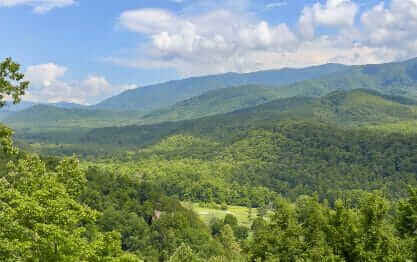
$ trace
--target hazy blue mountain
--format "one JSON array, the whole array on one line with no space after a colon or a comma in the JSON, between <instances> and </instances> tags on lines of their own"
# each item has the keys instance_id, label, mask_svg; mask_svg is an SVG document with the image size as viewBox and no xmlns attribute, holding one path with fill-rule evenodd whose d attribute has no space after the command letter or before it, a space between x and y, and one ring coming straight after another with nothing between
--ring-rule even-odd
<instances>
[{"instance_id":1,"label":"hazy blue mountain","mask_svg":"<svg viewBox=\"0 0 417 262\"><path fill-rule=\"evenodd\" d=\"M8 111L0 111L0 121L5 120L3 119L7 118L7 116L11 113Z\"/></svg>"},{"instance_id":2,"label":"hazy blue mountain","mask_svg":"<svg viewBox=\"0 0 417 262\"><path fill-rule=\"evenodd\" d=\"M33 106L38 105L45 105L52 106L65 109L86 109L89 107L87 106L75 103L69 102L46 103L41 103L29 101L21 101L20 103L16 104L15 104L8 102L4 107L0 109L0 112L17 112L25 110Z\"/></svg>"},{"instance_id":3,"label":"hazy blue mountain","mask_svg":"<svg viewBox=\"0 0 417 262\"><path fill-rule=\"evenodd\" d=\"M7 102L5 106L1 108L0 109L0 113L1 111L14 112L21 111L33 106L37 104L37 103L29 101L21 101L20 103L16 104L10 103L12 102Z\"/></svg>"},{"instance_id":4,"label":"hazy blue mountain","mask_svg":"<svg viewBox=\"0 0 417 262\"><path fill-rule=\"evenodd\" d=\"M69 102L59 102L55 103L46 104L49 105L65 109L88 109L88 106L83 105L75 103Z\"/></svg>"},{"instance_id":5,"label":"hazy blue mountain","mask_svg":"<svg viewBox=\"0 0 417 262\"><path fill-rule=\"evenodd\" d=\"M279 70L269 70L243 74L235 73L231 73L216 75L190 78L182 80L177 80L155 85L148 86L126 91L119 95L110 98L92 107L95 109L122 111L136 110L137 111L146 112L174 105L179 102L215 89L253 84L260 85L285 85L299 81L310 79L316 79L320 77L345 70L347 66L336 64L328 64L324 65L299 69L292 69L288 68Z\"/></svg>"}]
</instances>

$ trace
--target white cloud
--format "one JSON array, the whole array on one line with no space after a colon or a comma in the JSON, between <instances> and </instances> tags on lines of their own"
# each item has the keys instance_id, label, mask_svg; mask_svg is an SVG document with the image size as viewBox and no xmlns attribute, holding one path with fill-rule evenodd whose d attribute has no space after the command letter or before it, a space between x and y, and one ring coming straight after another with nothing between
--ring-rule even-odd
<instances>
[{"instance_id":1,"label":"white cloud","mask_svg":"<svg viewBox=\"0 0 417 262\"><path fill-rule=\"evenodd\" d=\"M299 19L298 26L300 32L304 37L309 38L314 37L315 29L319 25L335 27L349 27L353 26L355 22L355 18L359 10L358 5L350 0L327 0L326 4L316 3L313 6L305 6Z\"/></svg>"},{"instance_id":2,"label":"white cloud","mask_svg":"<svg viewBox=\"0 0 417 262\"><path fill-rule=\"evenodd\" d=\"M34 84L41 85L47 87L48 87L59 78L63 76L67 70L65 67L57 65L53 63L49 63L47 64L43 64L31 66L28 67L25 74L26 78Z\"/></svg>"},{"instance_id":3,"label":"white cloud","mask_svg":"<svg viewBox=\"0 0 417 262\"><path fill-rule=\"evenodd\" d=\"M15 7L13 6L23 5L32 6L34 10L34 12L39 13L45 13L50 11L55 8L60 8L68 6L73 5L76 3L74 0L0 0L0 7Z\"/></svg>"},{"instance_id":4,"label":"white cloud","mask_svg":"<svg viewBox=\"0 0 417 262\"><path fill-rule=\"evenodd\" d=\"M119 20L121 25L129 30L136 32L145 33L153 33L161 31L177 26L174 22L178 22L176 17L167 11L160 9L141 9L139 10L134 10L123 12L120 16ZM179 22L182 23L182 21Z\"/></svg>"},{"instance_id":5,"label":"white cloud","mask_svg":"<svg viewBox=\"0 0 417 262\"><path fill-rule=\"evenodd\" d=\"M95 103L103 99L135 87L134 85L113 85L108 82L106 78L102 76L92 75L88 76L85 80L80 81L76 80L72 81L62 80L68 68L52 63L36 65L27 67L25 74L25 79L30 81L30 88L29 92L25 97L26 100L38 102L57 102L64 101L85 104L90 104Z\"/></svg>"},{"instance_id":6,"label":"white cloud","mask_svg":"<svg viewBox=\"0 0 417 262\"><path fill-rule=\"evenodd\" d=\"M102 95L109 95L110 92L111 94L111 85L104 77L100 76L90 75L88 78L83 81L82 80L82 85L85 91L89 94L94 97Z\"/></svg>"},{"instance_id":7,"label":"white cloud","mask_svg":"<svg viewBox=\"0 0 417 262\"><path fill-rule=\"evenodd\" d=\"M162 9L141 9L128 11L121 14L119 22L122 27L133 32L141 33L149 37L147 45L147 57L143 57L136 61L120 58L111 58L120 64L134 65L140 67L144 66L167 67L177 65L181 74L188 75L200 74L205 69L207 74L225 70L240 68L239 61L247 50L270 49L278 50L291 48L296 41L296 35L284 24L270 25L265 21L258 21L236 14L224 9L216 10L197 16L179 16ZM228 66L224 64L226 59L233 57Z\"/></svg>"},{"instance_id":8,"label":"white cloud","mask_svg":"<svg viewBox=\"0 0 417 262\"><path fill-rule=\"evenodd\" d=\"M361 17L361 21L366 30L365 34L366 34L368 42L373 45L393 47L394 46L401 46L408 49L409 45L415 45L417 38L417 0L392 0L391 4L388 8L382 3L378 4L370 10L364 13Z\"/></svg>"},{"instance_id":9,"label":"white cloud","mask_svg":"<svg viewBox=\"0 0 417 262\"><path fill-rule=\"evenodd\" d=\"M292 25L283 23L273 24L258 17L251 10L249 0L224 1L215 0L211 1L194 1L179 14L161 9L142 9L126 11L120 15L119 24L122 28L141 35L145 40L140 47L140 55L112 57L106 58L117 64L132 67L152 69L168 68L175 69L184 77L234 71L241 72L286 67L299 67L333 62L349 64L380 63L417 56L417 0L391 0L389 5L381 3L373 7L365 6L360 7L354 0L327 0L309 4L303 8L296 23ZM270 3L270 7L282 6L284 2ZM221 4L217 8L215 4Z\"/></svg>"},{"instance_id":10,"label":"white cloud","mask_svg":"<svg viewBox=\"0 0 417 262\"><path fill-rule=\"evenodd\" d=\"M270 3L266 5L266 8L270 9L283 7L288 5L288 2L284 1L280 2L278 2Z\"/></svg>"}]
</instances>

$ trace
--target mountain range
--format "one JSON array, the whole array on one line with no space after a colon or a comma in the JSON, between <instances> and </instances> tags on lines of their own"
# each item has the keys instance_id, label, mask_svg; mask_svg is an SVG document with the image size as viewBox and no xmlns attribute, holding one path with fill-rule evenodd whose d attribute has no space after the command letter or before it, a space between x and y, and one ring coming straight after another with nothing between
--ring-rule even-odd
<instances>
[{"instance_id":1,"label":"mountain range","mask_svg":"<svg viewBox=\"0 0 417 262\"><path fill-rule=\"evenodd\" d=\"M188 79L172 81L165 83L128 90L119 95L110 98L92 107L92 108L97 109L125 111L135 110L136 111L146 112L173 105L178 102L200 95L208 91L223 88L253 84L270 86L285 85L303 80L312 79L316 79L322 76L345 70L348 67L338 64L327 64L325 65L317 66L299 69L287 69L262 71L244 74L230 73L208 76L188 78Z\"/></svg>"},{"instance_id":2,"label":"mountain range","mask_svg":"<svg viewBox=\"0 0 417 262\"><path fill-rule=\"evenodd\" d=\"M400 123L417 122L417 102L401 97L385 95L372 90L364 89L356 89L345 91L335 91L321 98L305 97L301 96L279 99L260 105L227 113L191 120L168 122L150 125L115 127L93 129L83 138L84 142L103 144L107 144L111 141L116 141L120 145L131 145L144 146L155 143L166 137L179 134L190 134L195 136L212 137L222 140L233 137L252 129L267 128L272 128L282 121L303 121L329 124L343 128L367 129L394 123Z\"/></svg>"},{"instance_id":3,"label":"mountain range","mask_svg":"<svg viewBox=\"0 0 417 262\"><path fill-rule=\"evenodd\" d=\"M227 133L224 128L234 131L247 128L261 123L263 125L284 119L308 119L333 123L345 127L382 125L386 128L388 124L398 127L398 123L410 125L416 119L415 106L417 99L417 58L408 61L374 65L350 66L331 64L300 69L287 69L263 71L245 74L232 73L192 78L129 90L93 106L86 106L70 103L43 104L37 105L25 102L15 107L8 107L0 112L0 120L15 129L18 137L26 141L35 142L40 140L60 143L67 140L75 133L74 129L78 129L77 141L115 142L110 136L122 137L120 144L128 143L142 145L149 144L169 134L181 132L198 132L211 135ZM128 140L133 137L133 141Z\"/></svg>"}]
</instances>

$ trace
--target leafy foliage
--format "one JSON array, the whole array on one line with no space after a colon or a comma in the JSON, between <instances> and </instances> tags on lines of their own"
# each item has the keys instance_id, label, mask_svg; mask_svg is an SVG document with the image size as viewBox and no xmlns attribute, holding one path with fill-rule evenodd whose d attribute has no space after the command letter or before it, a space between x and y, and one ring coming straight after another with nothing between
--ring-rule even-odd
<instances>
[{"instance_id":1,"label":"leafy foliage","mask_svg":"<svg viewBox=\"0 0 417 262\"><path fill-rule=\"evenodd\" d=\"M192 212L182 207L178 201L167 197L155 187L149 184L140 182L132 176L118 175L113 172L106 172L96 168L90 168L87 172L88 185L86 189L81 196L81 201L97 210L103 212L103 216L96 223L103 232L120 231L122 236L122 247L126 250L136 253L148 261L158 261L158 259L168 259L183 242L205 257L223 253L222 247L211 237L208 227Z\"/></svg>"},{"instance_id":2,"label":"leafy foliage","mask_svg":"<svg viewBox=\"0 0 417 262\"><path fill-rule=\"evenodd\" d=\"M6 58L3 62L0 63L0 107L5 106L5 100L6 96L11 96L14 103L19 103L20 99L25 93L25 90L29 87L29 82L23 80L24 76L20 71L20 65L16 63L10 58Z\"/></svg>"},{"instance_id":3,"label":"leafy foliage","mask_svg":"<svg viewBox=\"0 0 417 262\"><path fill-rule=\"evenodd\" d=\"M99 213L77 202L78 189L82 183L82 174L74 160L64 160L59 164L57 173L47 171L43 162L37 156L29 156L8 165L8 174L0 178L0 224L2 229L0 233L0 258L5 261L100 261L117 261L123 255L118 234L114 232L104 234L97 232L89 236L86 235L88 225L93 225ZM126 261L139 261L133 258Z\"/></svg>"}]
</instances>

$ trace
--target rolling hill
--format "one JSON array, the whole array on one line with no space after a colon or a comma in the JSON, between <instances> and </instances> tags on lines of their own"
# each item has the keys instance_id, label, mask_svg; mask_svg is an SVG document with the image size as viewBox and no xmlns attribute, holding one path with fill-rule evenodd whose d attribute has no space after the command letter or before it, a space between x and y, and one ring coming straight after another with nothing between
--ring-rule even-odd
<instances>
[{"instance_id":1,"label":"rolling hill","mask_svg":"<svg viewBox=\"0 0 417 262\"><path fill-rule=\"evenodd\" d=\"M417 121L417 107L414 101L400 97L384 95L372 90L357 89L348 91L336 91L326 96L320 98L304 97L295 97L275 100L271 102L257 106L235 111L230 113L190 120L175 122L167 122L151 125L101 128L92 130L83 140L85 142L103 144L107 144L111 141L116 142L120 145L134 145L143 146L152 144L166 137L176 134L187 134L212 137L222 140L235 136L240 133L255 128L272 128L283 120L297 120L330 123L343 128L354 128L365 127L378 124L395 123L401 121Z\"/></svg>"},{"instance_id":2,"label":"rolling hill","mask_svg":"<svg viewBox=\"0 0 417 262\"><path fill-rule=\"evenodd\" d=\"M127 91L119 95L110 98L94 106L97 109L124 111L135 110L148 113L151 111L172 106L180 102L216 89L253 84L253 85L274 86L281 89L281 97L288 97L300 95L307 96L322 96L336 90L347 90L361 88L378 90L387 94L409 96L417 99L417 58L406 61L382 64L355 66L346 66L335 64L329 64L301 69L289 69L262 71L244 74L230 73L226 74L191 78L149 86Z\"/></svg>"},{"instance_id":3,"label":"rolling hill","mask_svg":"<svg viewBox=\"0 0 417 262\"><path fill-rule=\"evenodd\" d=\"M121 137L120 144L131 143L135 145L151 144L162 137L177 133L186 132L205 135L225 136L258 125L270 125L282 119L311 119L315 121L331 122L344 127L365 126L385 130L400 130L410 132L416 125L414 105L417 100L417 58L408 61L376 65L353 66L349 67L332 64L302 69L288 69L267 71L244 74L228 74L193 78L151 86L129 91L105 101L103 105L110 101L115 105L100 109L100 105L86 107L74 104L37 105L17 113L4 112L0 113L0 119L17 131L17 138L32 142L41 141L45 143L52 141L59 144L78 133L77 138L70 141L78 144L83 137L83 142L87 141L112 144L114 140L105 133L114 133L115 138ZM141 105L145 105L147 113L107 111L111 109L143 108ZM248 85L229 87L231 85L254 81L262 82L268 85ZM109 127L102 132L94 129L90 134L100 133L99 138L87 134L94 128ZM165 121L181 121L177 123L160 123Z\"/></svg>"},{"instance_id":4,"label":"rolling hill","mask_svg":"<svg viewBox=\"0 0 417 262\"><path fill-rule=\"evenodd\" d=\"M417 58L402 62L398 62L383 64L352 66L347 70L322 77L318 79L314 79L302 81L285 86L282 90L289 96L293 96L302 94L306 96L322 96L336 90L348 90L361 88L377 90L382 93L397 96L405 96L410 98L417 99Z\"/></svg>"},{"instance_id":5,"label":"rolling hill","mask_svg":"<svg viewBox=\"0 0 417 262\"><path fill-rule=\"evenodd\" d=\"M245 86L230 88L223 88L209 91L199 96L180 102L173 106L151 112L144 117L144 123L154 123L164 121L175 121L202 117L230 112L237 110L262 104L277 98L285 98L299 96L321 97L337 90L351 90L360 88L365 89L376 90L387 95L402 96L412 98L417 102L417 58L403 62L391 63L376 65L352 66L345 70L320 76L319 78L296 82L291 84L265 87L257 86Z\"/></svg>"},{"instance_id":6,"label":"rolling hill","mask_svg":"<svg viewBox=\"0 0 417 262\"><path fill-rule=\"evenodd\" d=\"M170 107L154 111L144 116L142 120L146 123L169 121L174 121L199 118L212 115L221 114L238 110L244 108L251 107L266 103L280 97L280 93L277 89L254 85L243 86L217 89L209 91L199 96L188 99Z\"/></svg>"},{"instance_id":7,"label":"rolling hill","mask_svg":"<svg viewBox=\"0 0 417 262\"><path fill-rule=\"evenodd\" d=\"M85 127L110 126L122 124L133 123L142 116L135 112L125 112L121 113L77 108L66 108L58 107L55 105L47 105L39 104L17 112L9 113L3 122L13 128L18 129L42 128L43 129L53 128L62 129L69 127ZM73 105L67 107L74 107Z\"/></svg>"},{"instance_id":8,"label":"rolling hill","mask_svg":"<svg viewBox=\"0 0 417 262\"><path fill-rule=\"evenodd\" d=\"M182 80L172 81L165 83L143 87L126 91L119 95L110 98L96 105L91 107L95 109L119 111L128 111L132 110L146 112L174 105L179 102L215 89L253 84L260 85L285 85L299 81L310 79L316 79L320 77L345 70L347 66L336 64L327 64L324 65L299 69L286 69L262 71L244 74L232 73L217 75L190 78Z\"/></svg>"}]
</instances>

